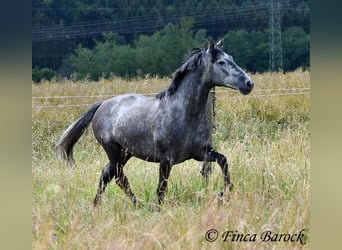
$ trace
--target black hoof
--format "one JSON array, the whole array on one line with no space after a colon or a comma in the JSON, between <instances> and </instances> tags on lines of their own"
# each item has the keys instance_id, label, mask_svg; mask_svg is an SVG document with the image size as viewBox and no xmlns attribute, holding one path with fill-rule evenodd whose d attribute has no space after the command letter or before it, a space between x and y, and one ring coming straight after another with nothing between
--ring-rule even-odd
<instances>
[{"instance_id":1,"label":"black hoof","mask_svg":"<svg viewBox=\"0 0 342 250\"><path fill-rule=\"evenodd\" d=\"M232 191L234 186L232 182L230 185L229 183L229 191Z\"/></svg>"},{"instance_id":2,"label":"black hoof","mask_svg":"<svg viewBox=\"0 0 342 250\"><path fill-rule=\"evenodd\" d=\"M95 207L101 203L101 197L97 195L96 196L94 199L93 203L94 207Z\"/></svg>"},{"instance_id":3,"label":"black hoof","mask_svg":"<svg viewBox=\"0 0 342 250\"><path fill-rule=\"evenodd\" d=\"M224 196L228 197L227 198L226 202L227 201L231 200L230 199L230 193L228 192L231 192L233 189L233 185L232 183L230 184L226 187L224 191L219 192L218 197L219 200L223 201L225 198ZM229 191L227 191L228 189Z\"/></svg>"}]
</instances>

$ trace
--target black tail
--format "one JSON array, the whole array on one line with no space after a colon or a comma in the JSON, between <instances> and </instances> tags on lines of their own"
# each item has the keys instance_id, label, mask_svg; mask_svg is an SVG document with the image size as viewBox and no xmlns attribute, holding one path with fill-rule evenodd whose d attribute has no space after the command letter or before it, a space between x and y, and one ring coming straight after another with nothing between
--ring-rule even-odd
<instances>
[{"instance_id":1,"label":"black tail","mask_svg":"<svg viewBox=\"0 0 342 250\"><path fill-rule=\"evenodd\" d=\"M86 112L77 120L66 129L58 141L56 149L57 157L61 160L67 161L68 163L72 164L74 163L73 154L73 148L74 144L78 141L87 128L91 122L95 113L100 106L101 106L102 102L97 102Z\"/></svg>"}]
</instances>

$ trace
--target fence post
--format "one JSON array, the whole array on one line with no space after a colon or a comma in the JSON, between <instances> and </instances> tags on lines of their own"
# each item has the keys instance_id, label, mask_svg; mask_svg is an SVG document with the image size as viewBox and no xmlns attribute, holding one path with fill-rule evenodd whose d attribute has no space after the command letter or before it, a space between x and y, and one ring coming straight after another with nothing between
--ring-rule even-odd
<instances>
[{"instance_id":1,"label":"fence post","mask_svg":"<svg viewBox=\"0 0 342 250\"><path fill-rule=\"evenodd\" d=\"M212 144L212 134L214 129L215 131L216 127L215 120L216 116L215 107L216 103L215 88L214 86L211 91L209 93L207 102L206 107L206 111L208 115L209 122L211 130L211 131L209 139L210 144ZM209 173L212 173L212 164L213 163L204 161L202 167L201 173L206 179L207 181Z\"/></svg>"}]
</instances>

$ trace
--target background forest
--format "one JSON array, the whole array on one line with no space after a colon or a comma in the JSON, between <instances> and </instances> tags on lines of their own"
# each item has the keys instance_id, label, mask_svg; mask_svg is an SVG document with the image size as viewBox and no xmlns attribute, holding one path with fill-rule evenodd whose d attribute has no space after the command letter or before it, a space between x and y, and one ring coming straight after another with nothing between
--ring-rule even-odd
<instances>
[{"instance_id":1,"label":"background forest","mask_svg":"<svg viewBox=\"0 0 342 250\"><path fill-rule=\"evenodd\" d=\"M280 15L282 50L282 70L286 72L301 68L306 69L310 67L310 9L308 0L187 0L177 1L159 0L155 1L141 0L97 0L93 1L81 0L68 1L62 0L32 0L32 78L33 82L39 82L44 78L49 80L54 77L65 77L76 80L85 79L96 80L115 76L126 77L142 76L149 74L164 76L169 76L178 67L191 47L203 47L209 39L225 38L225 51L232 55L239 65L251 72L265 72L270 70L269 60L270 52L270 28L271 2L276 2Z\"/></svg>"}]
</instances>

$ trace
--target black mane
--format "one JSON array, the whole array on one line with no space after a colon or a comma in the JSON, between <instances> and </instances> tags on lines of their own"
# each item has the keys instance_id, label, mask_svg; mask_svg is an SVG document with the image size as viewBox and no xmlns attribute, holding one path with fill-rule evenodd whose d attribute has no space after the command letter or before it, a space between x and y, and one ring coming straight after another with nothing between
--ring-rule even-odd
<instances>
[{"instance_id":1,"label":"black mane","mask_svg":"<svg viewBox=\"0 0 342 250\"><path fill-rule=\"evenodd\" d=\"M181 67L178 68L172 75L172 81L170 85L165 89L160 92L156 97L156 98L161 99L167 95L171 96L176 91L180 84L183 78L187 73L195 70L200 66L202 62L203 50L199 48L192 48L189 55Z\"/></svg>"}]
</instances>

